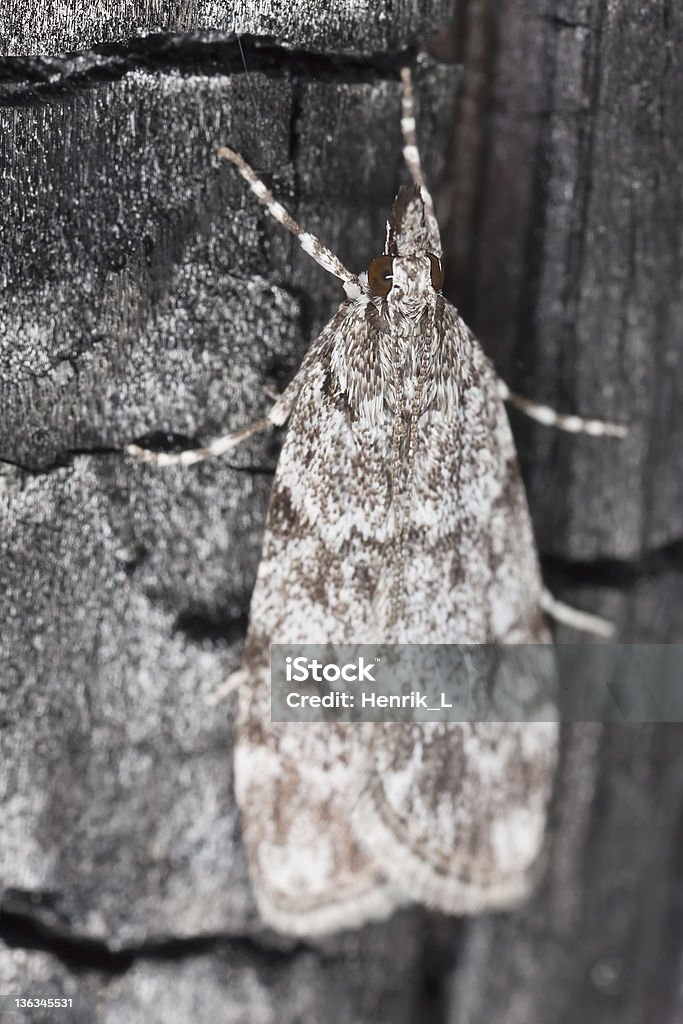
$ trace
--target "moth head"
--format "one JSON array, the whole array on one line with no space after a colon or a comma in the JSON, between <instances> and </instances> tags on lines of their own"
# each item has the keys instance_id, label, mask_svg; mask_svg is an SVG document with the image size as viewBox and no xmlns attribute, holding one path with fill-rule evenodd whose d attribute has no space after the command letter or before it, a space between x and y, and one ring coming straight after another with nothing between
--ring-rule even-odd
<instances>
[{"instance_id":1,"label":"moth head","mask_svg":"<svg viewBox=\"0 0 683 1024\"><path fill-rule=\"evenodd\" d=\"M402 257L385 254L374 259L368 269L368 286L374 295L384 298L388 296L397 278L402 295L423 291L429 284L438 293L444 284L444 273L441 258L430 252L415 255Z\"/></svg>"},{"instance_id":2,"label":"moth head","mask_svg":"<svg viewBox=\"0 0 683 1024\"><path fill-rule=\"evenodd\" d=\"M385 251L394 257L427 252L441 254L441 245L434 217L428 218L421 190L417 185L401 187L395 199L387 225Z\"/></svg>"}]
</instances>

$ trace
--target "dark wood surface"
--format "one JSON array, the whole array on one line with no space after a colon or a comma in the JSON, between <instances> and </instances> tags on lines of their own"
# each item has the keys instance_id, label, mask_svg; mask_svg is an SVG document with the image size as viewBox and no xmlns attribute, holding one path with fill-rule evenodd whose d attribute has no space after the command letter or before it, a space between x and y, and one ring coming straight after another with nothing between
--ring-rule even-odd
<instances>
[{"instance_id":1,"label":"dark wood surface","mask_svg":"<svg viewBox=\"0 0 683 1024\"><path fill-rule=\"evenodd\" d=\"M137 36L158 32L188 35L195 33L233 33L272 36L289 46L326 53L348 53L364 55L399 49L433 33L452 16L456 0L340 0L334 3L313 3L309 0L288 0L287 4L272 0L133 0L108 0L103 4L92 4L85 0L63 0L59 3L39 3L8 0L0 13L0 51L6 55L53 54L83 50L100 44L125 43Z\"/></svg>"},{"instance_id":2,"label":"dark wood surface","mask_svg":"<svg viewBox=\"0 0 683 1024\"><path fill-rule=\"evenodd\" d=\"M677 901L683 736L679 725L567 726L544 880L530 905L512 914L457 924L410 911L383 925L305 948L262 934L254 914L231 792L229 708L208 714L202 700L238 662L278 439L261 439L223 460L182 471L153 471L121 456L121 446L133 438L193 442L245 423L266 409L265 386L280 389L339 300L339 288L285 237L214 151L224 141L243 153L299 218L356 270L381 251L384 219L400 177L398 49L443 23L448 5L411 3L353 28L322 18L297 35L296 19L253 26L303 48L300 52L242 39L244 56L231 40L188 30L231 27L199 4L125 21L114 12L95 29L77 10L66 26L24 16L33 4L7 6L0 18L7 59L0 61L0 276L5 286L0 304L0 885L0 989L79 994L78 1021L223 1019L227 1010L250 1021L594 1022L676 1020L681 924ZM683 640L680 251L680 14L669 5L469 0L432 59L417 71L420 144L445 227L451 294L510 384L538 401L630 424L627 442L565 438L513 418L547 576L558 595L613 618L623 642ZM109 46L66 57L26 59L20 55L81 49L101 41ZM132 39L150 23L180 34Z\"/></svg>"},{"instance_id":3,"label":"dark wood surface","mask_svg":"<svg viewBox=\"0 0 683 1024\"><path fill-rule=\"evenodd\" d=\"M459 119L453 155L455 196L450 224L461 305L471 325L486 342L501 371L517 389L566 410L617 419L630 425L629 439L622 444L561 437L539 429L523 448L540 549L577 562L604 558L635 561L645 552L678 542L683 535L683 361L681 355L681 165L683 141L677 129L683 14L665 3L639 4L590 2L547 4L509 0L498 7L478 1L479 20L469 37L479 75L471 74L466 115Z\"/></svg>"}]
</instances>

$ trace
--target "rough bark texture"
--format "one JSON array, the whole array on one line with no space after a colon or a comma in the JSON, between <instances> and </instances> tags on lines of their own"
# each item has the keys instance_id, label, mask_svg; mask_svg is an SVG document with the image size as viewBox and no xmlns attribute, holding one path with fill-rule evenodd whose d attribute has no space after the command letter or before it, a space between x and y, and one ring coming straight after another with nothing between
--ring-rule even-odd
<instances>
[{"instance_id":1,"label":"rough bark texture","mask_svg":"<svg viewBox=\"0 0 683 1024\"><path fill-rule=\"evenodd\" d=\"M93 8L14 3L0 14L5 53L54 53L123 40L74 57L0 61L0 280L0 781L1 991L74 995L77 1021L206 1020L548 1024L676 1019L681 923L677 902L683 761L680 726L568 727L555 801L545 880L531 904L517 913L454 925L415 912L315 947L294 946L261 932L250 893L231 788L229 710L208 713L202 699L238 664L277 441L258 440L228 458L185 471L153 471L120 456L121 445L135 437L202 440L262 413L265 385L280 389L339 300L339 288L276 227L214 151L222 141L241 151L301 219L356 270L381 250L384 219L400 176L398 49L440 24L451 4L360 6L264 3L257 5L133 5ZM459 306L510 383L530 397L631 424L627 442L563 438L515 420L540 545L558 595L612 617L623 641L683 641L681 278L680 12L667 4L469 0L462 8L451 39L466 68L455 111L459 69L432 61L418 71L421 150L447 224L450 280ZM197 29L269 32L277 42L242 41L248 74L237 44ZM279 42L364 57L332 59L278 48ZM125 41L149 26L192 34ZM453 123L455 131L445 177L443 159Z\"/></svg>"},{"instance_id":2,"label":"rough bark texture","mask_svg":"<svg viewBox=\"0 0 683 1024\"><path fill-rule=\"evenodd\" d=\"M478 0L471 5L470 49L474 67L467 86L454 149L452 235L460 302L469 322L486 342L500 370L518 390L563 409L620 420L630 426L629 440L618 445L565 437L522 426L528 485L541 551L578 561L608 558L633 561L645 552L680 540L683 533L683 366L680 342L682 313L681 218L683 139L678 129L683 19L680 8L666 2L617 4L599 0L547 4L541 0L508 0L500 5Z\"/></svg>"},{"instance_id":3,"label":"rough bark texture","mask_svg":"<svg viewBox=\"0 0 683 1024\"><path fill-rule=\"evenodd\" d=\"M42 4L20 0L9 0L0 14L0 50L7 55L54 54L86 49L98 44L123 41L148 32L192 33L196 31L274 36L281 43L328 53L352 53L365 55L399 49L422 37L431 35L453 15L454 0L337 0L333 3L312 4L310 0L187 0L127 0L109 0L96 4L81 0Z\"/></svg>"}]
</instances>

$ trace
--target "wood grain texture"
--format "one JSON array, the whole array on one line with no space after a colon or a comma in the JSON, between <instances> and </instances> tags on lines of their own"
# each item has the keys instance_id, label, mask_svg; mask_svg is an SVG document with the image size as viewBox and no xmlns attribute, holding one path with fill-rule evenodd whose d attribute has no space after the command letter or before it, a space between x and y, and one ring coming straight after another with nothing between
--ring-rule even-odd
<instances>
[{"instance_id":1,"label":"wood grain texture","mask_svg":"<svg viewBox=\"0 0 683 1024\"><path fill-rule=\"evenodd\" d=\"M678 128L678 99L683 82L680 52L683 24L680 9L665 2L612 4L596 0L548 5L538 0L508 0L499 6L480 0L468 6L471 21L461 42L472 57L453 152L454 167L451 230L458 298L464 313L516 390L565 410L627 422L632 433L624 444L562 437L518 422L530 499L542 552L581 561L603 558L628 560L683 538L683 368L681 360L681 164L683 145Z\"/></svg>"},{"instance_id":2,"label":"wood grain texture","mask_svg":"<svg viewBox=\"0 0 683 1024\"><path fill-rule=\"evenodd\" d=\"M169 0L106 0L95 5L82 0L40 3L9 0L0 13L0 53L10 56L33 54L58 54L87 49L104 43L123 42L145 33L169 32L180 33L204 32L250 34L275 37L282 43L305 49L334 53L368 54L400 49L431 35L452 18L455 0L339 0L335 3L312 5L310 0L290 0L286 3L269 0Z\"/></svg>"}]
</instances>

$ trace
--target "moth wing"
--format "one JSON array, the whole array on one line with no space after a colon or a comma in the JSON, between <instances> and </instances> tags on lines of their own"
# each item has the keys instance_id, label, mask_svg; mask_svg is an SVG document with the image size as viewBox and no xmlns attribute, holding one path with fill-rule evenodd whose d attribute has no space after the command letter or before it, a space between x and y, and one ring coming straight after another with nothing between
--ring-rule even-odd
<instances>
[{"instance_id":1,"label":"moth wing","mask_svg":"<svg viewBox=\"0 0 683 1024\"><path fill-rule=\"evenodd\" d=\"M359 730L351 725L271 722L269 643L320 643L348 641L366 626L383 549L380 537L387 518L388 486L372 443L387 445L385 426L372 427L372 415L381 406L365 376L366 360L380 340L362 309L346 302L311 349L283 400L291 405L290 423L274 479L260 564L252 599L244 665L249 678L241 690L235 761L236 792L255 897L264 922L279 930L300 936L327 933L387 916L406 901L357 838L350 819L363 782L358 757ZM360 480L373 491L372 515L360 518L349 501L349 481ZM343 398L350 391L368 411L352 420ZM346 573L349 560L358 568L351 577Z\"/></svg>"},{"instance_id":2,"label":"moth wing","mask_svg":"<svg viewBox=\"0 0 683 1024\"><path fill-rule=\"evenodd\" d=\"M557 731L556 723L429 723L414 724L388 723L372 728L365 791L355 810L358 832L377 861L383 865L391 880L411 898L451 914L463 914L503 908L525 897L532 883L545 828L546 812L556 755Z\"/></svg>"},{"instance_id":3,"label":"moth wing","mask_svg":"<svg viewBox=\"0 0 683 1024\"><path fill-rule=\"evenodd\" d=\"M358 758L354 750L359 730L330 723L271 723L269 669L266 664L252 674L240 699L239 731L235 754L236 795L242 812L242 828L254 891L261 916L270 927L296 935L315 935L358 926L366 921L386 917L404 900L375 861L360 845L350 824L353 804L359 791Z\"/></svg>"},{"instance_id":4,"label":"moth wing","mask_svg":"<svg viewBox=\"0 0 683 1024\"><path fill-rule=\"evenodd\" d=\"M386 723L369 728L366 751L365 786L355 811L356 831L396 885L412 898L451 913L479 912L509 905L524 897L531 885L542 844L557 752L558 731L554 703L554 656L540 608L541 580L531 523L506 412L498 397L495 373L454 309L445 305L438 351L445 354L443 368L436 364L435 380L445 379L454 361L447 346L459 339L463 386L457 403L436 397L416 454L415 487L406 576L409 605L404 611L402 641L417 644L460 644L503 645L503 653L518 655L517 671L502 673L481 722ZM413 614L413 598L421 615Z\"/></svg>"}]
</instances>

